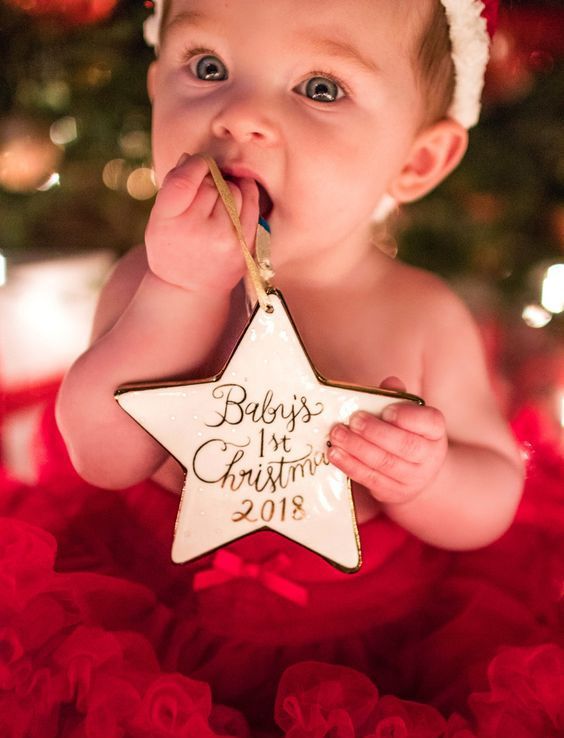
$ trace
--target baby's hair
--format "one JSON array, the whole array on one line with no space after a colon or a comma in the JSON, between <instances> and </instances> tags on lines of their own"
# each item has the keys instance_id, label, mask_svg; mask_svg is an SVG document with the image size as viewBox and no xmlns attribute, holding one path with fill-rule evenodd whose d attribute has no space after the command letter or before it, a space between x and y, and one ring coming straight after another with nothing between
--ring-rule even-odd
<instances>
[{"instance_id":1,"label":"baby's hair","mask_svg":"<svg viewBox=\"0 0 564 738\"><path fill-rule=\"evenodd\" d=\"M426 102L426 108L422 126L428 125L446 116L453 99L455 84L455 72L452 57L452 48L448 23L444 8L440 0L433 0L432 10L416 43L416 52L415 57L416 71L424 89ZM160 21L160 31L166 28L172 0L162 0L162 15Z\"/></svg>"},{"instance_id":2,"label":"baby's hair","mask_svg":"<svg viewBox=\"0 0 564 738\"><path fill-rule=\"evenodd\" d=\"M160 23L159 36L165 28L168 21L168 17L170 10L171 4L172 4L171 0L161 0L163 6L161 19Z\"/></svg>"},{"instance_id":3,"label":"baby's hair","mask_svg":"<svg viewBox=\"0 0 564 738\"><path fill-rule=\"evenodd\" d=\"M426 108L422 126L428 125L445 117L451 105L455 89L455 70L452 58L452 47L448 23L444 8L439 0L434 0L432 11L416 44L416 70L425 91Z\"/></svg>"}]
</instances>

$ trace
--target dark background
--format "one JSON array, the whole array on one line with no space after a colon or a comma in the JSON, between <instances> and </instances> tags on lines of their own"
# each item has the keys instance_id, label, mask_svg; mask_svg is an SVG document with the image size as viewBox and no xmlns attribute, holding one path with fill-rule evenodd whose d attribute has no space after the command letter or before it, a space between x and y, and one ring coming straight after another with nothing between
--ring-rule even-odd
<instances>
[{"instance_id":1,"label":"dark background","mask_svg":"<svg viewBox=\"0 0 564 738\"><path fill-rule=\"evenodd\" d=\"M109 248L119 254L141 241L154 190L150 177L150 113L144 77L153 54L142 39L142 23L150 11L142 0L0 0L0 250L11 264ZM563 314L548 315L544 328L529 328L521 317L525 306L539 303L542 278L548 265L564 261L564 4L558 0L529 1L504 2L488 77L481 125L471 131L470 150L462 165L435 193L404 210L395 223L400 257L444 276L465 298L481 322L492 366L509 374L517 388L526 357L558 357L557 362L564 392Z\"/></svg>"}]
</instances>

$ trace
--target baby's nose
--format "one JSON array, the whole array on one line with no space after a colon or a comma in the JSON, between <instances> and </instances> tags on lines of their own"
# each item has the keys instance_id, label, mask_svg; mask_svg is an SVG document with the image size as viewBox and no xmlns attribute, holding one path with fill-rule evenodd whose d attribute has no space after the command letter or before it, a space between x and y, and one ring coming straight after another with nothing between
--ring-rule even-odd
<instances>
[{"instance_id":1,"label":"baby's nose","mask_svg":"<svg viewBox=\"0 0 564 738\"><path fill-rule=\"evenodd\" d=\"M213 118L211 127L213 134L219 138L232 138L241 143L252 141L262 145L271 145L278 140L278 126L274 118L273 112L265 102L257 97L243 94L225 101L220 109Z\"/></svg>"}]
</instances>

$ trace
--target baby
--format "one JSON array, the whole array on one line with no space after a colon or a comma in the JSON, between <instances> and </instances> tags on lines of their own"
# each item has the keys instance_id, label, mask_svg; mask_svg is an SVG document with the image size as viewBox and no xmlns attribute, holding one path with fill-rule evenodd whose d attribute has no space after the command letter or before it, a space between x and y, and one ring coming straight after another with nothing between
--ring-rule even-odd
<instances>
[{"instance_id":1,"label":"baby","mask_svg":"<svg viewBox=\"0 0 564 738\"><path fill-rule=\"evenodd\" d=\"M122 488L150 477L175 493L182 489L183 469L113 400L116 387L131 381L202 378L220 371L247 320L243 257L233 227L200 152L212 154L229 183L248 243L253 243L260 214L271 226L274 285L282 291L312 361L321 374L333 380L403 390L422 396L427 405L393 404L379 417L358 413L332 429L329 460L351 477L358 522L362 523L382 513L429 544L450 549L470 549L491 543L509 527L521 496L522 470L517 449L492 397L477 331L465 307L438 278L389 258L372 243L372 214L382 202L408 203L426 195L458 165L467 147L467 127L475 123L489 39L481 0L227 0L220 4L196 0L171 0L158 6L158 57L149 69L148 88L153 107L153 158L160 189L147 226L145 244L129 252L117 266L102 293L94 323L91 346L70 368L58 397L57 418L75 467L86 480L101 487ZM489 21L496 9L488 3Z\"/></svg>"}]
</instances>

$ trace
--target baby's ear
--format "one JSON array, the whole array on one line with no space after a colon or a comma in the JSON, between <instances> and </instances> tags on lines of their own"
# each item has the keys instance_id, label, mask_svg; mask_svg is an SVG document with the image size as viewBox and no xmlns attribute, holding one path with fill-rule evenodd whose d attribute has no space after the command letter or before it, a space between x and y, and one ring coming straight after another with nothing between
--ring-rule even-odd
<instances>
[{"instance_id":1,"label":"baby's ear","mask_svg":"<svg viewBox=\"0 0 564 738\"><path fill-rule=\"evenodd\" d=\"M454 120L444 119L419 132L414 141L402 170L392 183L388 190L389 194L401 203L411 202L422 197L433 189L454 170L465 154L468 143L468 134L466 129Z\"/></svg>"},{"instance_id":2,"label":"baby's ear","mask_svg":"<svg viewBox=\"0 0 564 738\"><path fill-rule=\"evenodd\" d=\"M152 104L154 98L155 89L156 83L156 79L157 61L153 61L150 65L148 69L147 76L147 89L149 98Z\"/></svg>"}]
</instances>

